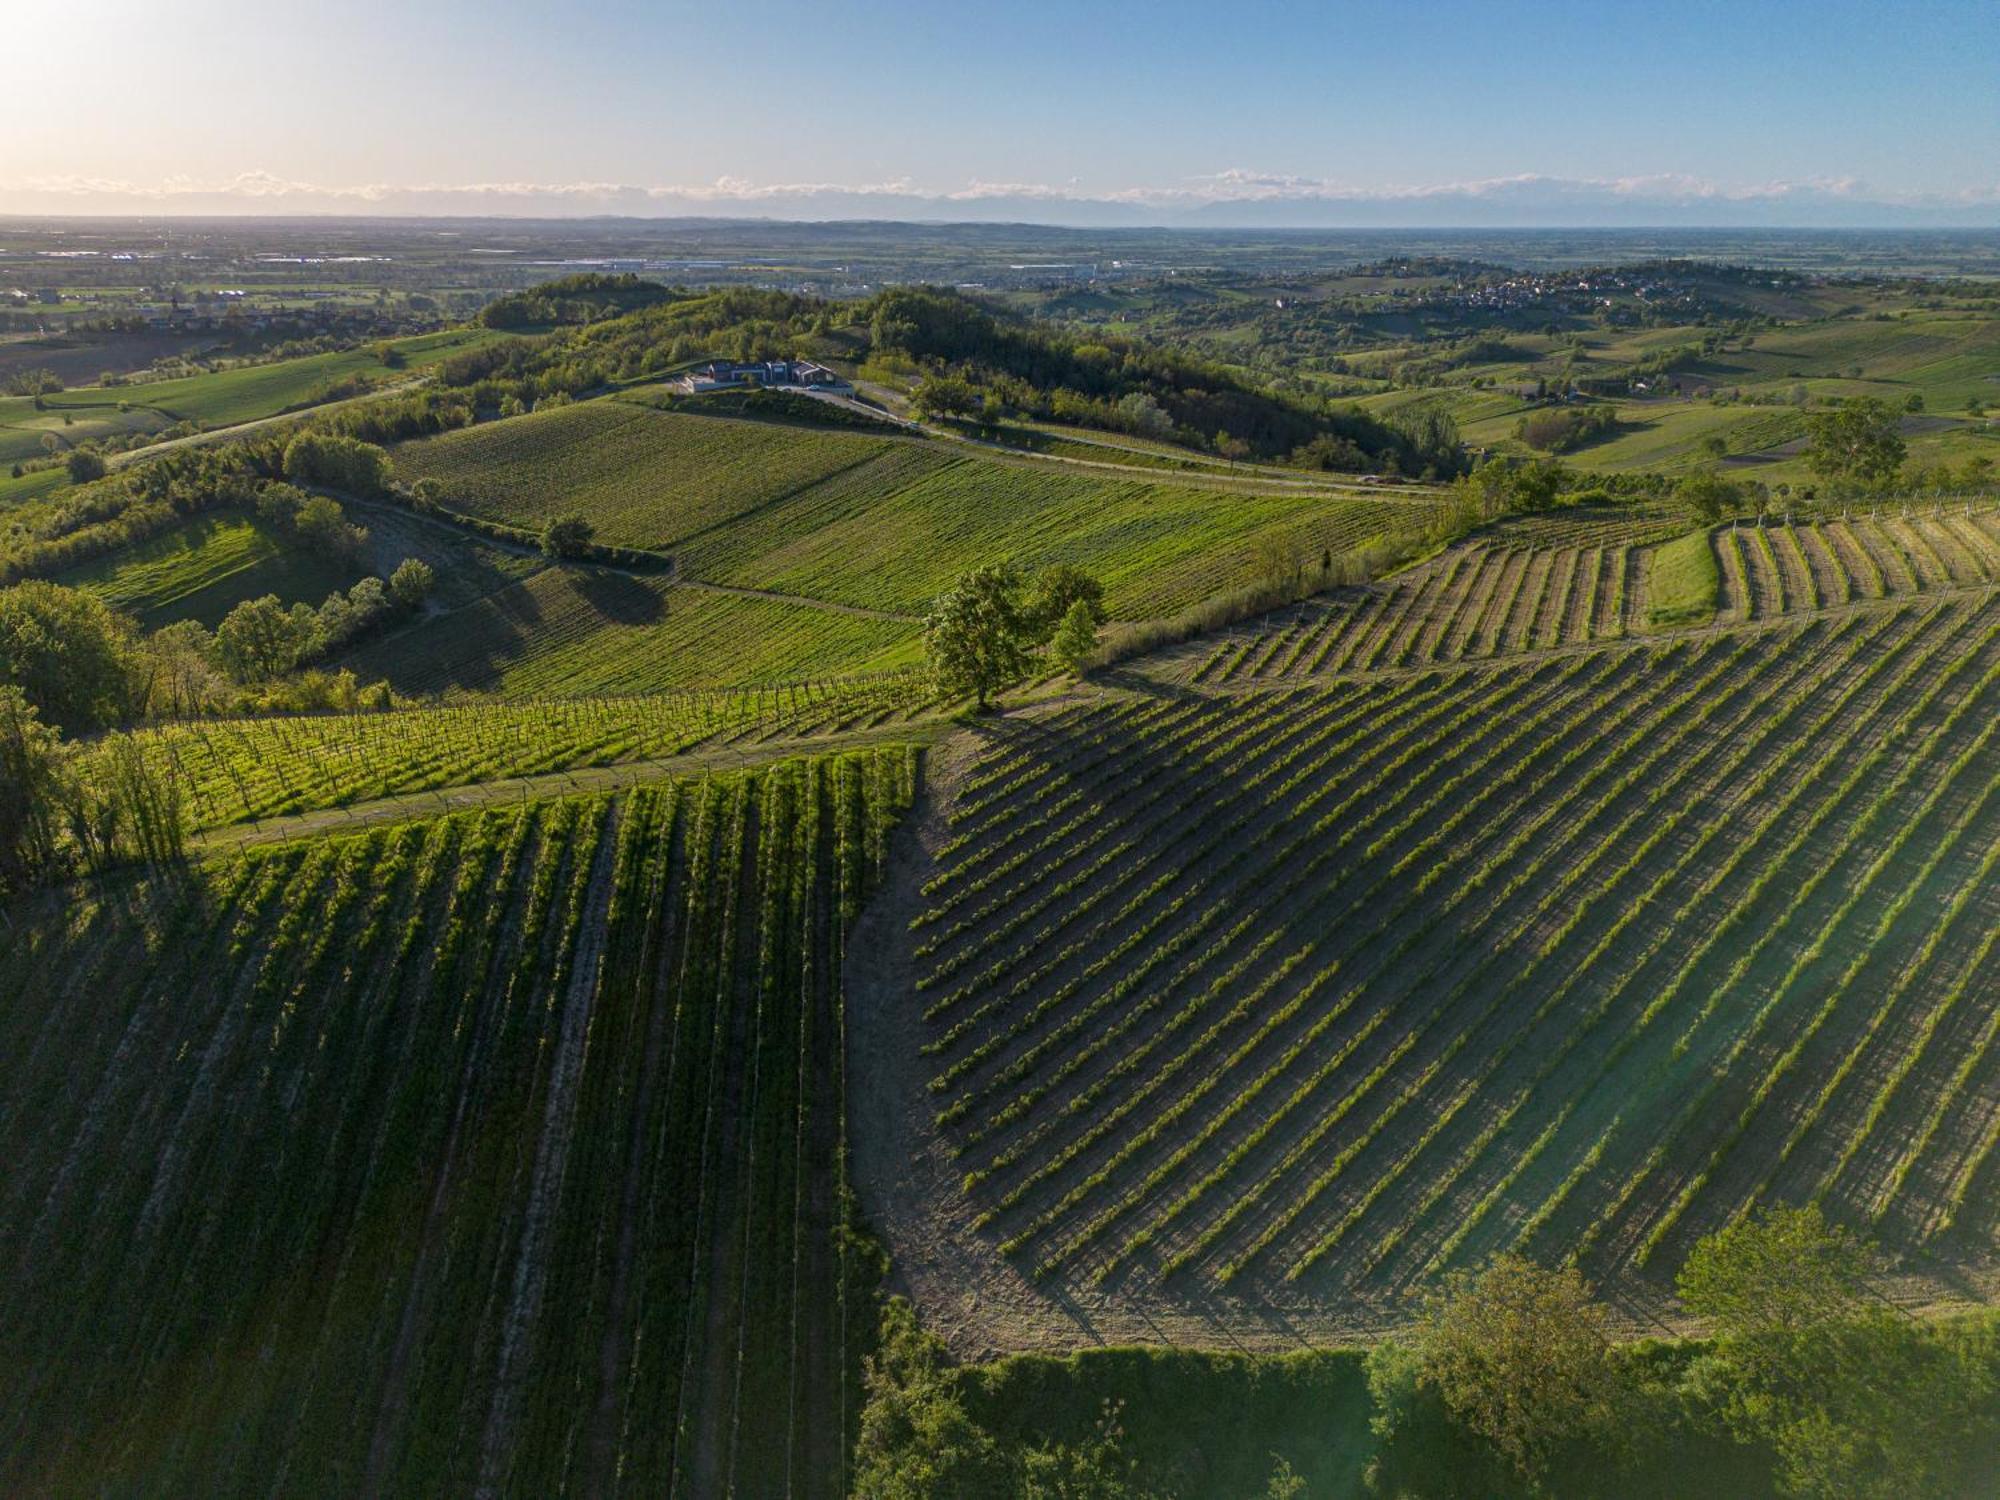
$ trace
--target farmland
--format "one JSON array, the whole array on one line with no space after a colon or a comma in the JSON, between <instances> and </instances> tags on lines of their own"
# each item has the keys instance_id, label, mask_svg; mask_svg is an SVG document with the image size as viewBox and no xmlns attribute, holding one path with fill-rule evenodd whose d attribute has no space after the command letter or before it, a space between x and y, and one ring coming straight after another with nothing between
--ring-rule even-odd
<instances>
[{"instance_id":1,"label":"farmland","mask_svg":"<svg viewBox=\"0 0 2000 1500\"><path fill-rule=\"evenodd\" d=\"M202 428L225 427L312 405L322 392L353 376L389 383L408 376L385 368L370 349L241 366L181 378L111 387L80 387L40 397L40 409L27 397L0 398L0 462L11 463L43 455L43 434L53 434L63 449L90 438L156 431L177 422L192 422ZM492 337L482 331L457 331L394 341L406 372L413 373Z\"/></svg>"},{"instance_id":2,"label":"farmland","mask_svg":"<svg viewBox=\"0 0 2000 1500\"><path fill-rule=\"evenodd\" d=\"M849 732L903 722L926 702L923 683L908 676L893 675L796 683L773 689L560 698L514 702L478 701L386 712L193 721L139 732L138 742L149 759L171 770L188 804L189 823L197 830L518 778L664 759L704 746Z\"/></svg>"},{"instance_id":3,"label":"farmland","mask_svg":"<svg viewBox=\"0 0 2000 1500\"><path fill-rule=\"evenodd\" d=\"M1995 985L1990 903L2000 812L1992 739L2000 697L2000 606L1978 599L1906 602L1749 633L1606 647L1497 669L1448 669L1210 697L1116 696L994 732L951 785L932 838L938 856L908 933L933 1121L976 1245L1046 1288L1170 1302L1216 1287L1328 1309L1384 1306L1445 1270L1512 1247L1633 1287L1753 1203L1814 1197L1930 1264L1980 1258L1992 1215L2000 1078L1989 1005L1965 1002Z\"/></svg>"},{"instance_id":4,"label":"farmland","mask_svg":"<svg viewBox=\"0 0 2000 1500\"><path fill-rule=\"evenodd\" d=\"M552 568L360 648L344 661L366 679L386 678L401 691L430 693L455 688L524 696L609 692L626 693L788 681L910 666L916 662L918 626L914 620L843 613L802 602L709 592L659 578L581 567Z\"/></svg>"},{"instance_id":5,"label":"farmland","mask_svg":"<svg viewBox=\"0 0 2000 1500\"><path fill-rule=\"evenodd\" d=\"M601 399L402 445L394 454L400 475L437 480L447 507L529 528L571 511L592 521L605 541L671 552L682 576L893 612L917 613L964 568L1009 556L1028 570L1052 562L1074 562L1102 576L1113 613L1128 619L1168 615L1255 576L1254 547L1259 537L1282 536L1310 555L1348 550L1392 530L1422 526L1429 508L1419 496L1389 502L1294 488L1270 494L1104 475L1053 465L958 456L944 445L657 410L632 403Z\"/></svg>"},{"instance_id":6,"label":"farmland","mask_svg":"<svg viewBox=\"0 0 2000 1500\"><path fill-rule=\"evenodd\" d=\"M308 554L288 545L268 524L254 517L224 515L199 518L60 576L60 583L94 592L151 628L193 618L212 628L238 602L272 592L287 600L316 603L334 590L349 587L362 572L357 565L340 559Z\"/></svg>"},{"instance_id":7,"label":"farmland","mask_svg":"<svg viewBox=\"0 0 2000 1500\"><path fill-rule=\"evenodd\" d=\"M0 957L7 1173L1 1229L0 1485L15 1493L269 1494L272 1485L331 1493L843 1494L871 1272L852 1250L843 1162L842 935L878 874L888 833L912 795L912 756L890 750L390 826L345 838L284 844L206 863L179 877L108 888L48 916Z\"/></svg>"}]
</instances>

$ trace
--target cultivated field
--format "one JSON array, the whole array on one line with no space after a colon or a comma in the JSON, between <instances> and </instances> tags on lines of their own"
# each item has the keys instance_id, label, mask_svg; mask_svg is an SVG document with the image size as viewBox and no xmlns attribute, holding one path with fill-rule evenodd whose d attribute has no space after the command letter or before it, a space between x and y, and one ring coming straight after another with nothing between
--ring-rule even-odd
<instances>
[{"instance_id":1,"label":"cultivated field","mask_svg":"<svg viewBox=\"0 0 2000 1500\"><path fill-rule=\"evenodd\" d=\"M1642 516L1615 520L1550 518L1494 526L1431 561L1370 586L1328 593L1230 631L1194 653L1177 653L1193 683L1218 684L1412 666L1508 654L1622 636L1645 629L1653 544L1680 528L1673 520Z\"/></svg>"},{"instance_id":2,"label":"cultivated field","mask_svg":"<svg viewBox=\"0 0 2000 1500\"><path fill-rule=\"evenodd\" d=\"M434 616L359 648L341 661L367 680L388 679L398 690L419 694L460 688L519 696L654 692L702 687L780 682L910 666L920 654L918 621L830 610L808 602L735 595L676 585L668 579L586 567L548 569L457 610Z\"/></svg>"},{"instance_id":3,"label":"cultivated field","mask_svg":"<svg viewBox=\"0 0 2000 1500\"><path fill-rule=\"evenodd\" d=\"M484 518L533 527L569 511L590 518L604 541L670 551L681 576L914 615L967 568L1009 558L1029 571L1052 562L1075 562L1102 577L1113 613L1127 620L1167 615L1256 576L1259 538L1281 536L1313 560L1428 521L1430 504L1416 493L1381 501L1290 488L1276 493L1213 490L1187 482L1137 479L1056 464L965 456L961 446L662 411L611 399L584 403L401 445L394 454L400 477L438 479L446 505Z\"/></svg>"},{"instance_id":4,"label":"cultivated field","mask_svg":"<svg viewBox=\"0 0 2000 1500\"><path fill-rule=\"evenodd\" d=\"M1721 582L1718 612L1723 619L1750 620L1903 593L1937 592L1990 585L2000 578L2000 513L1987 506L1960 505L1855 510L1842 519L1804 524L1719 527L1711 537Z\"/></svg>"},{"instance_id":5,"label":"cultivated field","mask_svg":"<svg viewBox=\"0 0 2000 1500\"><path fill-rule=\"evenodd\" d=\"M10 1168L0 1182L0 1486L10 1493L391 1494L844 1494L871 1273L850 1240L844 1171L843 934L880 869L887 833L912 795L913 755L885 751L381 828L201 863L178 879L55 896L16 919L0 965L0 1144Z\"/></svg>"},{"instance_id":6,"label":"cultivated field","mask_svg":"<svg viewBox=\"0 0 2000 1500\"><path fill-rule=\"evenodd\" d=\"M1198 1303L1221 1290L1341 1316L1397 1317L1402 1293L1507 1247L1654 1296L1694 1239L1761 1202L1813 1198L1939 1275L1988 1259L2000 1196L1999 908L2000 606L1983 595L1913 599L1780 625L1285 691L1117 695L993 727L967 773L942 791L930 869L906 936L933 1123L955 1184L930 1205L975 1247L931 1288L948 1302L984 1256L1052 1295Z\"/></svg>"},{"instance_id":7,"label":"cultivated field","mask_svg":"<svg viewBox=\"0 0 2000 1500\"><path fill-rule=\"evenodd\" d=\"M928 686L914 673L805 681L760 689L455 704L384 712L199 720L138 732L134 738L149 757L172 772L195 830L333 809L437 790L671 757L702 747L851 732L904 722L928 702Z\"/></svg>"}]
</instances>

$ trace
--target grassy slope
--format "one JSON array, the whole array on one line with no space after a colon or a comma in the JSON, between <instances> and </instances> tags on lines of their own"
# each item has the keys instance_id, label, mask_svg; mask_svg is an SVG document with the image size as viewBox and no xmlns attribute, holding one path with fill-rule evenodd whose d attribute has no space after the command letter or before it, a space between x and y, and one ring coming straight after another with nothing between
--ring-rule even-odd
<instances>
[{"instance_id":1,"label":"grassy slope","mask_svg":"<svg viewBox=\"0 0 2000 1500\"><path fill-rule=\"evenodd\" d=\"M809 606L700 591L605 570L566 568L545 571L458 610L426 620L361 648L343 660L366 678L386 677L402 691L427 692L456 688L535 696L607 692L642 692L828 677L912 665L918 654L916 625L833 613Z\"/></svg>"},{"instance_id":2,"label":"grassy slope","mask_svg":"<svg viewBox=\"0 0 2000 1500\"><path fill-rule=\"evenodd\" d=\"M1103 576L1114 613L1129 618L1168 614L1252 576L1255 539L1272 531L1295 537L1308 553L1347 548L1415 516L1412 507L1300 494L1248 495L1015 462L1002 464L905 441L647 410L616 402L596 402L489 425L399 448L396 463L406 476L439 478L449 503L486 516L532 524L568 510L589 516L607 541L672 549L685 575L902 613L918 611L965 567L1011 559L1030 570L1054 561L1078 562Z\"/></svg>"},{"instance_id":3,"label":"grassy slope","mask_svg":"<svg viewBox=\"0 0 2000 1500\"><path fill-rule=\"evenodd\" d=\"M1715 613L1720 586L1718 567L1710 538L1706 530L1694 532L1659 547L1655 552L1648 603L1648 620L1653 626L1662 628L1707 622Z\"/></svg>"},{"instance_id":4,"label":"grassy slope","mask_svg":"<svg viewBox=\"0 0 2000 1500\"><path fill-rule=\"evenodd\" d=\"M257 518L234 514L196 517L162 534L57 576L54 582L88 590L136 616L145 627L156 628L186 618L214 627L238 602L274 593L283 601L317 604L335 589L346 589L368 571L364 566L297 547Z\"/></svg>"},{"instance_id":5,"label":"grassy slope","mask_svg":"<svg viewBox=\"0 0 2000 1500\"><path fill-rule=\"evenodd\" d=\"M66 447L93 437L154 430L188 419L210 429L263 418L307 404L327 385L356 374L391 382L498 335L484 330L458 330L393 341L405 356L402 370L385 369L370 347L267 364L250 365L177 379L109 388L79 387L43 398L44 410L36 411L29 397L0 398L0 463L42 455L41 435L53 431Z\"/></svg>"}]
</instances>

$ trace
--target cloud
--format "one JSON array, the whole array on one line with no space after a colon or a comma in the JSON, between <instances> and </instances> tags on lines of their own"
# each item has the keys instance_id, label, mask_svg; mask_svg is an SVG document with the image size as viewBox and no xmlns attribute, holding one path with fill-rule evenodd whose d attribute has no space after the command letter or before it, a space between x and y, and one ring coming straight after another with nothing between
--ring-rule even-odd
<instances>
[{"instance_id":1,"label":"cloud","mask_svg":"<svg viewBox=\"0 0 2000 1500\"><path fill-rule=\"evenodd\" d=\"M2000 220L2000 185L1940 194L1885 194L1848 175L1740 184L1675 172L1605 178L1528 173L1431 183L1369 185L1237 166L1164 184L1091 190L1077 184L975 179L958 186L925 187L906 175L873 182L761 182L732 174L689 184L632 184L613 181L323 184L256 169L213 180L178 175L153 182L78 175L30 177L0 184L0 212L65 214L464 215L577 217L591 215L1026 220L1082 225L1178 224L1320 227L1367 226L1666 224L1990 224Z\"/></svg>"}]
</instances>

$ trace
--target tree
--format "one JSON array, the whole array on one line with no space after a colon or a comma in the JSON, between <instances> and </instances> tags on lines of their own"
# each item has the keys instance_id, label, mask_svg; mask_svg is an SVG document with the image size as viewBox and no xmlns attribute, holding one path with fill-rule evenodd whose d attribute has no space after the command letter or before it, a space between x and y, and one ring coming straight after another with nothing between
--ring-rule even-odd
<instances>
[{"instance_id":1,"label":"tree","mask_svg":"<svg viewBox=\"0 0 2000 1500\"><path fill-rule=\"evenodd\" d=\"M414 611L426 601L435 583L435 574L430 565L417 558L406 558L393 571L388 582L389 594L396 606L406 611Z\"/></svg>"},{"instance_id":2,"label":"tree","mask_svg":"<svg viewBox=\"0 0 2000 1500\"><path fill-rule=\"evenodd\" d=\"M1691 1311L1714 1322L1721 1338L1751 1344L1775 1336L1788 1336L1851 1315L1865 1305L1866 1281L1874 1265L1866 1244L1843 1229L1828 1224L1816 1204L1800 1208L1769 1209L1708 1236L1696 1245L1677 1277L1678 1292Z\"/></svg>"},{"instance_id":3,"label":"tree","mask_svg":"<svg viewBox=\"0 0 2000 1500\"><path fill-rule=\"evenodd\" d=\"M884 1305L879 1350L868 1358L865 1379L867 1401L861 1412L852 1491L858 1500L931 1500L944 1495L967 1500L1010 1500L1015 1491L1009 1466L994 1439L969 1418L958 1396L939 1341L923 1331L907 1301L895 1297Z\"/></svg>"},{"instance_id":4,"label":"tree","mask_svg":"<svg viewBox=\"0 0 2000 1500\"><path fill-rule=\"evenodd\" d=\"M1736 486L1711 471L1699 471L1684 477L1675 484L1673 498L1686 509L1697 523L1704 526L1713 525L1740 502L1741 494Z\"/></svg>"},{"instance_id":5,"label":"tree","mask_svg":"<svg viewBox=\"0 0 2000 1500\"><path fill-rule=\"evenodd\" d=\"M317 616L309 606L299 605L288 611L274 594L240 603L223 619L216 632L216 652L224 668L240 682L266 681L292 671L314 647L318 628Z\"/></svg>"},{"instance_id":6,"label":"tree","mask_svg":"<svg viewBox=\"0 0 2000 1500\"><path fill-rule=\"evenodd\" d=\"M1078 599L1063 617L1050 646L1051 656L1066 669L1075 674L1081 673L1097 649L1099 620L1087 601Z\"/></svg>"},{"instance_id":7,"label":"tree","mask_svg":"<svg viewBox=\"0 0 2000 1500\"><path fill-rule=\"evenodd\" d=\"M1615 1408L1617 1389L1603 1317L1574 1267L1551 1272L1513 1255L1502 1255L1476 1274L1458 1273L1431 1299L1414 1341L1416 1383L1436 1391L1448 1411L1464 1428L1489 1442L1519 1475L1531 1482L1543 1474L1561 1449L1604 1429Z\"/></svg>"},{"instance_id":8,"label":"tree","mask_svg":"<svg viewBox=\"0 0 2000 1500\"><path fill-rule=\"evenodd\" d=\"M1028 634L1027 621L1018 597L1020 582L1018 574L1010 565L980 567L961 576L955 585L932 604L924 625L926 651L939 691L952 698L972 692L981 711L985 710L992 692L1024 675L1029 661L1024 642Z\"/></svg>"},{"instance_id":9,"label":"tree","mask_svg":"<svg viewBox=\"0 0 2000 1500\"><path fill-rule=\"evenodd\" d=\"M296 511L293 524L300 539L318 549L351 559L357 556L367 544L367 530L347 522L344 511L338 502L327 496L313 495L305 498Z\"/></svg>"},{"instance_id":10,"label":"tree","mask_svg":"<svg viewBox=\"0 0 2000 1500\"><path fill-rule=\"evenodd\" d=\"M1983 1494L2000 1428L1995 1415L1996 1374L1989 1337L1913 1322L1869 1296L1868 1281L1878 1262L1872 1245L1826 1220L1817 1206L1769 1209L1700 1240L1679 1274L1682 1301L1714 1326L1713 1354L1690 1370L1687 1386L1740 1440L1765 1444L1777 1455L1780 1483L1789 1493L1837 1500L1891 1500L1894 1496Z\"/></svg>"},{"instance_id":11,"label":"tree","mask_svg":"<svg viewBox=\"0 0 2000 1500\"><path fill-rule=\"evenodd\" d=\"M579 515L570 514L551 519L544 528L541 539L541 550L552 559L570 559L585 555L595 535L592 524Z\"/></svg>"},{"instance_id":12,"label":"tree","mask_svg":"<svg viewBox=\"0 0 2000 1500\"><path fill-rule=\"evenodd\" d=\"M1071 564L1057 563L1044 568L1037 576L1035 592L1025 612L1033 644L1046 646L1077 603L1087 606L1093 627L1102 625L1108 617L1103 605L1103 587L1100 581L1086 571Z\"/></svg>"},{"instance_id":13,"label":"tree","mask_svg":"<svg viewBox=\"0 0 2000 1500\"><path fill-rule=\"evenodd\" d=\"M108 471L106 462L100 454L86 449L71 450L64 463L71 483L82 484L103 478Z\"/></svg>"},{"instance_id":14,"label":"tree","mask_svg":"<svg viewBox=\"0 0 2000 1500\"><path fill-rule=\"evenodd\" d=\"M41 721L36 709L19 687L0 683L0 896L44 881L55 875L59 854L55 813L55 791L63 774L64 750L59 733Z\"/></svg>"},{"instance_id":15,"label":"tree","mask_svg":"<svg viewBox=\"0 0 2000 1500\"><path fill-rule=\"evenodd\" d=\"M284 475L298 484L323 486L367 497L386 492L392 470L387 454L382 448L345 436L308 432L295 437L286 447L282 460Z\"/></svg>"},{"instance_id":16,"label":"tree","mask_svg":"<svg viewBox=\"0 0 2000 1500\"><path fill-rule=\"evenodd\" d=\"M1851 399L1827 411L1814 413L1807 417L1810 439L1804 455L1812 472L1826 480L1848 480L1869 487L1878 486L1893 480L1907 453L1895 416L1881 400L1871 397Z\"/></svg>"},{"instance_id":17,"label":"tree","mask_svg":"<svg viewBox=\"0 0 2000 1500\"><path fill-rule=\"evenodd\" d=\"M0 683L16 685L46 724L71 735L98 731L122 720L133 705L133 626L93 595L43 581L29 581L0 591Z\"/></svg>"}]
</instances>

